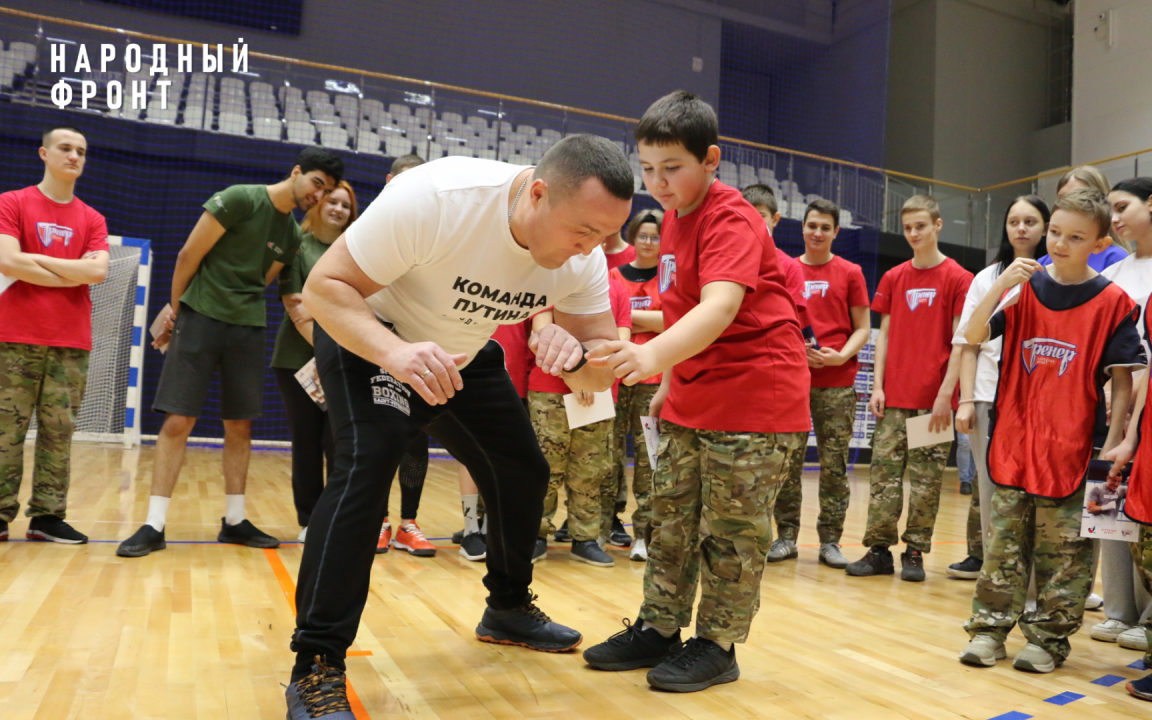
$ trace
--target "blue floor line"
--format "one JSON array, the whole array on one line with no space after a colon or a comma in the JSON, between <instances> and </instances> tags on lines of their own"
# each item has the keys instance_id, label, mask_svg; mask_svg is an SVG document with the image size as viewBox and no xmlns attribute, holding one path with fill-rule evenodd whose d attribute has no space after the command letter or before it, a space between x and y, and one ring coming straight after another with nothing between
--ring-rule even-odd
<instances>
[{"instance_id":1,"label":"blue floor line","mask_svg":"<svg viewBox=\"0 0 1152 720\"><path fill-rule=\"evenodd\" d=\"M1091 684L1100 685L1100 686L1109 687L1113 686L1125 680L1123 677L1115 675L1106 675L1091 681Z\"/></svg>"},{"instance_id":2,"label":"blue floor line","mask_svg":"<svg viewBox=\"0 0 1152 720\"><path fill-rule=\"evenodd\" d=\"M1044 702L1060 706L1064 706L1076 701L1085 697L1084 695L1068 691L1052 697L1045 699Z\"/></svg>"}]
</instances>

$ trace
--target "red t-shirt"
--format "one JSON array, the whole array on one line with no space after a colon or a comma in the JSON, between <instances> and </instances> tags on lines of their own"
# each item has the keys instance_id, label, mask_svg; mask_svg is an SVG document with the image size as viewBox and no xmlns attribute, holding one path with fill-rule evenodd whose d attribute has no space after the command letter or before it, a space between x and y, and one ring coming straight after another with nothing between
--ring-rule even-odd
<instances>
[{"instance_id":1,"label":"red t-shirt","mask_svg":"<svg viewBox=\"0 0 1152 720\"><path fill-rule=\"evenodd\" d=\"M0 194L0 234L17 237L22 252L74 260L91 251L108 251L106 222L103 216L76 197L66 205L49 200L35 185L23 189ZM0 293L0 342L18 343L92 350L91 302L88 284L67 288L45 287L17 280Z\"/></svg>"},{"instance_id":2,"label":"red t-shirt","mask_svg":"<svg viewBox=\"0 0 1152 720\"><path fill-rule=\"evenodd\" d=\"M747 290L734 320L709 347L673 367L669 395L660 417L686 427L702 430L763 433L808 432L810 428L809 405L809 379L805 350L794 304L785 287L785 279L774 243L761 217L737 190L715 180L699 208L679 219L673 212L665 214L661 235L660 285L666 329L671 327L700 302L700 289L710 282L724 281L742 284Z\"/></svg>"},{"instance_id":3,"label":"red t-shirt","mask_svg":"<svg viewBox=\"0 0 1152 720\"><path fill-rule=\"evenodd\" d=\"M631 329L631 305L627 290L621 282L610 275L609 281L610 287L610 299L611 309L618 328L626 328ZM532 391L568 394L572 391L564 380L562 375L558 377L544 372L537 366L533 359L528 380L528 389ZM616 400L619 383L618 379L612 386L613 401Z\"/></svg>"},{"instance_id":4,"label":"red t-shirt","mask_svg":"<svg viewBox=\"0 0 1152 720\"><path fill-rule=\"evenodd\" d=\"M888 271L881 279L872 303L872 311L890 315L885 372L885 386L886 406L905 409L931 409L947 371L947 367L952 348L953 318L962 314L963 306L973 275L948 257L944 262L930 269L917 269L908 261ZM954 395L953 410L958 407Z\"/></svg>"},{"instance_id":5,"label":"red t-shirt","mask_svg":"<svg viewBox=\"0 0 1152 720\"><path fill-rule=\"evenodd\" d=\"M808 313L816 339L820 346L836 350L843 348L854 329L850 310L854 307L869 307L869 302L865 280L861 267L835 255L830 261L821 265L809 265L799 262L804 276L805 294L808 304ZM859 364L857 356L853 356L849 361L838 367L828 367L811 370L812 386L816 388L836 388L854 386Z\"/></svg>"},{"instance_id":6,"label":"red t-shirt","mask_svg":"<svg viewBox=\"0 0 1152 720\"><path fill-rule=\"evenodd\" d=\"M629 265L610 270L610 277L620 282L626 289L630 298L631 310L654 311L661 311L661 305L657 267L642 271ZM649 332L636 332L631 335L631 342L641 346L656 337L659 333ZM640 382L639 384L660 384L663 375L659 373L651 378ZM625 273L634 278L630 280Z\"/></svg>"},{"instance_id":7,"label":"red t-shirt","mask_svg":"<svg viewBox=\"0 0 1152 720\"><path fill-rule=\"evenodd\" d=\"M608 267L610 271L615 268L633 261L636 259L636 254L633 246L629 245L624 249L617 253L613 254L605 253Z\"/></svg>"},{"instance_id":8,"label":"red t-shirt","mask_svg":"<svg viewBox=\"0 0 1152 720\"><path fill-rule=\"evenodd\" d=\"M789 256L782 250L777 248L780 263L785 275L785 286L796 307L796 312L801 329L808 327L811 323L807 310L807 299L805 294L804 275L799 261Z\"/></svg>"},{"instance_id":9,"label":"red t-shirt","mask_svg":"<svg viewBox=\"0 0 1152 720\"><path fill-rule=\"evenodd\" d=\"M512 325L499 325L492 337L503 348L505 356L505 365L518 394L522 399L527 397L529 371L535 364L535 357L528 347L528 338L531 331L531 320L526 320Z\"/></svg>"}]
</instances>

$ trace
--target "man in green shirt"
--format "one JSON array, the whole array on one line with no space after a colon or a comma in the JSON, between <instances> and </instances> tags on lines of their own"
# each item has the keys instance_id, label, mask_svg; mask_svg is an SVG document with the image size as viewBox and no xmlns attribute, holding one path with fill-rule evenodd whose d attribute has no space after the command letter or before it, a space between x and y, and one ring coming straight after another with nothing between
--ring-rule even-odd
<instances>
[{"instance_id":1,"label":"man in green shirt","mask_svg":"<svg viewBox=\"0 0 1152 720\"><path fill-rule=\"evenodd\" d=\"M169 345L152 409L167 414L157 440L147 522L116 550L120 557L138 557L165 548L164 528L169 501L180 471L186 444L198 418L214 371L221 370L221 416L225 429L223 461L227 507L218 541L257 547L277 547L278 540L262 532L245 519L244 496L251 445L251 420L262 416L266 319L264 289L293 258L301 242L301 232L291 212L295 207L306 211L318 203L343 176L343 161L330 151L309 146L302 151L288 177L273 185L236 185L212 196L178 256L171 287L171 303L163 334L152 343L159 348Z\"/></svg>"}]
</instances>

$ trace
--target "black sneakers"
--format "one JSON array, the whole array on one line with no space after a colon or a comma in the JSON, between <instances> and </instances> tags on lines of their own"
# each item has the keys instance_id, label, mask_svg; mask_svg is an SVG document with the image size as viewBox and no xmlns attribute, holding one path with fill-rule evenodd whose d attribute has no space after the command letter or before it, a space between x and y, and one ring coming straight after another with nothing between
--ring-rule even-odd
<instances>
[{"instance_id":1,"label":"black sneakers","mask_svg":"<svg viewBox=\"0 0 1152 720\"><path fill-rule=\"evenodd\" d=\"M221 543L243 545L255 548L276 548L280 545L279 540L259 530L247 519L236 525L228 525L222 517L222 528L216 540Z\"/></svg>"},{"instance_id":2,"label":"black sneakers","mask_svg":"<svg viewBox=\"0 0 1152 720\"><path fill-rule=\"evenodd\" d=\"M457 545L461 545L466 532L462 528L462 530L455 532L451 537L451 543Z\"/></svg>"},{"instance_id":3,"label":"black sneakers","mask_svg":"<svg viewBox=\"0 0 1152 720\"><path fill-rule=\"evenodd\" d=\"M894 574L894 561L889 547L878 545L872 547L861 560L849 564L846 569L847 575L860 577L878 575L889 575Z\"/></svg>"},{"instance_id":4,"label":"black sneakers","mask_svg":"<svg viewBox=\"0 0 1152 720\"><path fill-rule=\"evenodd\" d=\"M620 671L648 667L657 667L680 643L680 633L678 629L672 637L665 638L655 629L642 630L640 619L633 625L627 618L623 622L625 629L602 642L585 650L583 654L584 660L595 669L610 671Z\"/></svg>"},{"instance_id":5,"label":"black sneakers","mask_svg":"<svg viewBox=\"0 0 1152 720\"><path fill-rule=\"evenodd\" d=\"M968 496L972 494L973 490L972 483L962 481L960 484L960 494Z\"/></svg>"},{"instance_id":6,"label":"black sneakers","mask_svg":"<svg viewBox=\"0 0 1152 720\"><path fill-rule=\"evenodd\" d=\"M64 544L85 544L89 541L87 536L77 531L62 519L52 514L32 517L26 535L27 539L35 541L52 542Z\"/></svg>"},{"instance_id":7,"label":"black sneakers","mask_svg":"<svg viewBox=\"0 0 1152 720\"><path fill-rule=\"evenodd\" d=\"M626 531L620 519L614 516L613 518L609 540L610 544L619 547L630 547L632 543L632 538Z\"/></svg>"},{"instance_id":8,"label":"black sneakers","mask_svg":"<svg viewBox=\"0 0 1152 720\"><path fill-rule=\"evenodd\" d=\"M923 563L923 557L921 551L910 548L901 554L902 567L901 579L905 581L916 582L923 582L926 578Z\"/></svg>"},{"instance_id":9,"label":"black sneakers","mask_svg":"<svg viewBox=\"0 0 1152 720\"><path fill-rule=\"evenodd\" d=\"M571 537L568 530L568 520L566 519L559 529L555 532L554 539L558 543L571 541Z\"/></svg>"},{"instance_id":10,"label":"black sneakers","mask_svg":"<svg viewBox=\"0 0 1152 720\"><path fill-rule=\"evenodd\" d=\"M573 629L554 622L534 604L538 597L533 595L520 607L507 610L499 610L487 607L476 630L477 637L480 641L498 644L514 645L545 652L563 652L577 647L582 640L582 635Z\"/></svg>"},{"instance_id":11,"label":"black sneakers","mask_svg":"<svg viewBox=\"0 0 1152 720\"><path fill-rule=\"evenodd\" d=\"M484 534L478 532L464 535L460 542L460 554L467 560L475 562L486 560L486 538Z\"/></svg>"},{"instance_id":12,"label":"black sneakers","mask_svg":"<svg viewBox=\"0 0 1152 720\"><path fill-rule=\"evenodd\" d=\"M347 686L344 672L324 664L319 655L312 666L312 672L300 680L292 683L288 686L285 695L287 703L287 720L310 720L323 717L329 720L355 720L347 698Z\"/></svg>"},{"instance_id":13,"label":"black sneakers","mask_svg":"<svg viewBox=\"0 0 1152 720\"><path fill-rule=\"evenodd\" d=\"M9 530L7 521L0 520L0 542L4 542L8 541L9 537Z\"/></svg>"},{"instance_id":14,"label":"black sneakers","mask_svg":"<svg viewBox=\"0 0 1152 720\"><path fill-rule=\"evenodd\" d=\"M693 636L647 674L648 683L655 688L676 692L696 692L718 684L733 682L739 678L739 668L735 658L735 645L726 651L713 641Z\"/></svg>"},{"instance_id":15,"label":"black sneakers","mask_svg":"<svg viewBox=\"0 0 1152 720\"><path fill-rule=\"evenodd\" d=\"M605 550L601 548L596 540L589 540L585 541L572 541L571 557L576 560L592 565L602 567L611 567L615 565L614 560ZM538 545L543 539L538 539Z\"/></svg>"},{"instance_id":16,"label":"black sneakers","mask_svg":"<svg viewBox=\"0 0 1152 720\"><path fill-rule=\"evenodd\" d=\"M971 580L975 580L979 578L980 573L983 561L972 556L968 556L965 560L949 565L947 569L947 576L953 578Z\"/></svg>"},{"instance_id":17,"label":"black sneakers","mask_svg":"<svg viewBox=\"0 0 1152 720\"><path fill-rule=\"evenodd\" d=\"M532 562L534 563L546 557L547 547L547 543L546 538L538 537L535 542L532 557Z\"/></svg>"},{"instance_id":18,"label":"black sneakers","mask_svg":"<svg viewBox=\"0 0 1152 720\"><path fill-rule=\"evenodd\" d=\"M164 531L158 531L150 525L144 524L132 536L121 542L117 549L116 554L121 557L144 557L154 551L162 550L166 548L165 536Z\"/></svg>"}]
</instances>

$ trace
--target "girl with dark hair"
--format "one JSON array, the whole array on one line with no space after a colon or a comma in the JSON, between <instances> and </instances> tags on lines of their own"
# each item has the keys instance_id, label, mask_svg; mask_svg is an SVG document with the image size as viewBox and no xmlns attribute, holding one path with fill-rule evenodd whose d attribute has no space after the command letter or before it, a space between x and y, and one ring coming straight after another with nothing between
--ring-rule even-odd
<instances>
[{"instance_id":1,"label":"girl with dark hair","mask_svg":"<svg viewBox=\"0 0 1152 720\"><path fill-rule=\"evenodd\" d=\"M1018 257L1037 258L1046 254L1045 234L1051 214L1047 205L1038 195L1016 197L1006 213L999 252L994 262L975 276L967 295L963 312L952 344L965 345L961 357L960 383L961 393L960 405L956 417L956 432L971 434L970 442L977 470L978 488L972 495L967 528L968 558L948 567L948 575L955 578L977 580L983 561L983 540L989 527L990 501L993 488L987 469L988 425L999 379L999 368L1002 340L998 339L978 345L968 345L963 334L973 311L1005 269Z\"/></svg>"}]
</instances>

